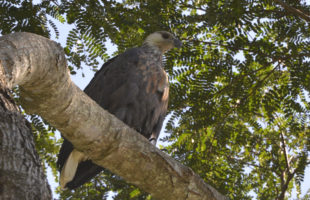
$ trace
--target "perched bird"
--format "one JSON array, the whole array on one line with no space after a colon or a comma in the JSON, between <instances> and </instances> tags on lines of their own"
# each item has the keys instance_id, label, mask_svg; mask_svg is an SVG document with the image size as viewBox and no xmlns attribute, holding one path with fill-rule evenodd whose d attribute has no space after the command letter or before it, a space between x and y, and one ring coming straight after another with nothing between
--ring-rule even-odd
<instances>
[{"instance_id":1,"label":"perched bird","mask_svg":"<svg viewBox=\"0 0 310 200\"><path fill-rule=\"evenodd\" d=\"M165 31L159 31L151 34L147 37L141 47L132 48L106 62L102 67L95 75L84 91L87 95L95 101L102 107L131 127L155 144L159 135L166 113L168 104L169 88L168 78L166 73L163 68L162 60L163 54L172 48L177 47L181 47L181 42L174 36L170 33ZM60 184L62 189L66 188L73 189L83 184L88 181L104 169L86 158L82 152L76 151L72 145L65 137L58 158L57 165L60 172Z\"/></svg>"}]
</instances>

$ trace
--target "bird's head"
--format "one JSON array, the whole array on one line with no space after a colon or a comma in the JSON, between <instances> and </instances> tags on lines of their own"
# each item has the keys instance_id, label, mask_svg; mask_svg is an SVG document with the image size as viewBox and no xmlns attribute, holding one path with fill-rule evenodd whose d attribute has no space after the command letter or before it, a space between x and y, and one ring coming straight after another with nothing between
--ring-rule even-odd
<instances>
[{"instance_id":1,"label":"bird's head","mask_svg":"<svg viewBox=\"0 0 310 200\"><path fill-rule=\"evenodd\" d=\"M159 48L162 53L164 53L175 47L178 48L179 48L182 46L182 42L178 39L172 34L168 32L164 31L158 31L151 34L145 39L144 44L149 45L147 46L155 47Z\"/></svg>"}]
</instances>

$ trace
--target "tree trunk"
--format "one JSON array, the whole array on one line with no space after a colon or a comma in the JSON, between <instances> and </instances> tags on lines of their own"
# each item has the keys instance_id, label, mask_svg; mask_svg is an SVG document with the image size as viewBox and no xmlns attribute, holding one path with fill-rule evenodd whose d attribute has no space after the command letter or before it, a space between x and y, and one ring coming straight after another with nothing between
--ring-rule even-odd
<instances>
[{"instance_id":1,"label":"tree trunk","mask_svg":"<svg viewBox=\"0 0 310 200\"><path fill-rule=\"evenodd\" d=\"M75 85L71 82L66 64L65 56L61 47L56 43L40 36L28 33L15 33L0 38L0 71L3 67L4 79L8 88L12 88L16 85L20 86L22 105L26 112L38 114L59 130L74 146L78 150L84 153L95 163L106 168L149 193L156 199L165 200L221 200L226 198L205 182L189 168L179 163L152 145L149 141L102 108Z\"/></svg>"},{"instance_id":2,"label":"tree trunk","mask_svg":"<svg viewBox=\"0 0 310 200\"><path fill-rule=\"evenodd\" d=\"M46 176L44 174L38 154L36 153L30 124L25 120L18 107L14 102L14 100L8 95L8 91L4 88L1 79L1 71L0 74L0 156L0 200L43 200L52 198L50 188L46 180Z\"/></svg>"}]
</instances>

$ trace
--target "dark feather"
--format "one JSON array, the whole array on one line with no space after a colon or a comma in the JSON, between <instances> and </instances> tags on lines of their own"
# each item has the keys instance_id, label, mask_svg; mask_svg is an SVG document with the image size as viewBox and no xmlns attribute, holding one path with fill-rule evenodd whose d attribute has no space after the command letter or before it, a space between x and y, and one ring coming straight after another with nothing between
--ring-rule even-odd
<instances>
[{"instance_id":1,"label":"dark feather","mask_svg":"<svg viewBox=\"0 0 310 200\"><path fill-rule=\"evenodd\" d=\"M167 109L168 101L168 95L169 91L167 77L162 67L162 53L155 49L145 46L138 48L133 48L118 56L113 58L104 64L100 70L96 74L84 91L90 97L102 107L136 130L148 139L157 139L159 135ZM71 189L78 187L89 180L104 168L96 165L89 160L79 163L77 171L73 180L66 185ZM66 138L60 151L59 158L57 162L60 172L73 148L72 144Z\"/></svg>"}]
</instances>

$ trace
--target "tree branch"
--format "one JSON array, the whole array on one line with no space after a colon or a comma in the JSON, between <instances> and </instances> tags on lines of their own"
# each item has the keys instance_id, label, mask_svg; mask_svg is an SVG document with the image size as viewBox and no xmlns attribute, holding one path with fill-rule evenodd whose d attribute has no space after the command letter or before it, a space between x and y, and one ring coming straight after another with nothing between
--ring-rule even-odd
<instances>
[{"instance_id":1,"label":"tree branch","mask_svg":"<svg viewBox=\"0 0 310 200\"><path fill-rule=\"evenodd\" d=\"M280 5L286 10L291 13L300 17L309 22L310 22L310 16L298 9L292 7L287 4L281 0L274 0L274 2L278 3Z\"/></svg>"},{"instance_id":2,"label":"tree branch","mask_svg":"<svg viewBox=\"0 0 310 200\"><path fill-rule=\"evenodd\" d=\"M283 200L285 199L285 195L288 188L288 186L291 180L293 179L294 175L293 173L289 173L286 178L286 180L282 183L281 184L281 191L280 193L276 199L277 200Z\"/></svg>"},{"instance_id":3,"label":"tree branch","mask_svg":"<svg viewBox=\"0 0 310 200\"><path fill-rule=\"evenodd\" d=\"M282 152L283 150L285 160L288 173L289 174L291 173L291 169L289 160L286 147L286 144L283 131L280 132L282 147Z\"/></svg>"},{"instance_id":4,"label":"tree branch","mask_svg":"<svg viewBox=\"0 0 310 200\"><path fill-rule=\"evenodd\" d=\"M41 116L59 130L76 148L84 153L97 164L104 167L121 176L127 181L136 185L143 190L152 194L154 198L171 200L190 199L196 200L209 199L219 200L227 199L206 183L189 168L179 163L149 143L149 141L102 108L92 100L71 81L69 75L63 50L57 43L37 35L28 33L14 33L0 38L0 69L4 70L6 84L8 88L20 85L22 107L29 113L35 113Z\"/></svg>"}]
</instances>

